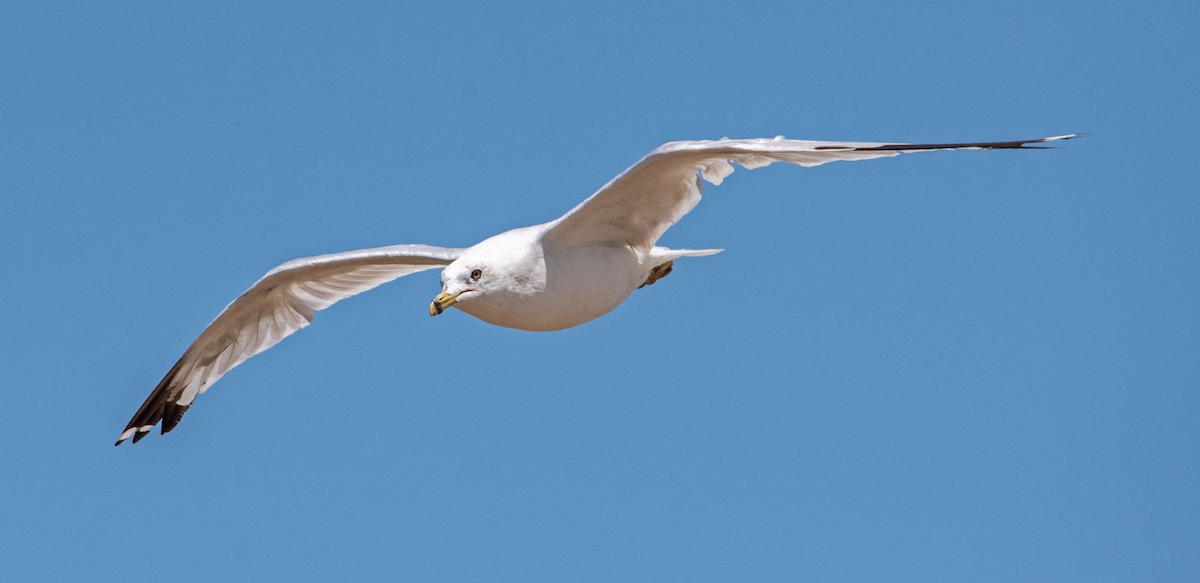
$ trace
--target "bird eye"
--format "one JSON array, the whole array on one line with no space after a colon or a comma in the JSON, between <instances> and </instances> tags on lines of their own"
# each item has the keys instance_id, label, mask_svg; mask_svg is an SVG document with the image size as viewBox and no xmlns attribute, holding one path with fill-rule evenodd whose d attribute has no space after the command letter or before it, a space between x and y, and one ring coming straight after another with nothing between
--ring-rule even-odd
<instances>
[{"instance_id":1,"label":"bird eye","mask_svg":"<svg viewBox=\"0 0 1200 583\"><path fill-rule=\"evenodd\" d=\"M481 278L482 274L482 270L478 269L475 269L471 272L470 277L473 281L477 281Z\"/></svg>"}]
</instances>

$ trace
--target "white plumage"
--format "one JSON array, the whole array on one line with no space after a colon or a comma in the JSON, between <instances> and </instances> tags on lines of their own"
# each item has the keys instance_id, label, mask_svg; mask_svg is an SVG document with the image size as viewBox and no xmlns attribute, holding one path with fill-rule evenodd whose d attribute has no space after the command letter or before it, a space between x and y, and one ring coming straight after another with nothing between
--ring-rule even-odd
<instances>
[{"instance_id":1,"label":"white plumage","mask_svg":"<svg viewBox=\"0 0 1200 583\"><path fill-rule=\"evenodd\" d=\"M297 259L274 268L229 305L206 328L150 394L118 438L117 445L131 437L135 443L161 421L163 434L174 428L192 402L231 369L311 323L317 311L405 275L441 267L443 290L429 307L433 316L453 306L494 325L544 332L576 326L610 312L640 286L652 283L669 273L674 259L714 254L720 250L674 250L655 246L660 236L701 201L702 179L718 186L734 169L734 163L752 170L778 161L808 167L839 160L863 160L911 152L951 149L1029 149L1035 144L1078 137L1073 134L1030 140L941 144L899 144L763 139L671 142L660 146L559 219L544 224L507 231L465 249L417 245L400 245Z\"/></svg>"}]
</instances>

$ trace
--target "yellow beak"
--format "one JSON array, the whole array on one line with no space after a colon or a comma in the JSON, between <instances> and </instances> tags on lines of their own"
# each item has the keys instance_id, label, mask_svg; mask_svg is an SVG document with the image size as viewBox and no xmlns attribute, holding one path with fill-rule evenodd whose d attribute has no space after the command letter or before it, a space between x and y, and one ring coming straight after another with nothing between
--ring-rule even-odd
<instances>
[{"instance_id":1,"label":"yellow beak","mask_svg":"<svg viewBox=\"0 0 1200 583\"><path fill-rule=\"evenodd\" d=\"M434 298L430 305L429 312L431 317L440 314L457 303L457 298L462 292L453 294L449 294L445 291L443 291Z\"/></svg>"}]
</instances>

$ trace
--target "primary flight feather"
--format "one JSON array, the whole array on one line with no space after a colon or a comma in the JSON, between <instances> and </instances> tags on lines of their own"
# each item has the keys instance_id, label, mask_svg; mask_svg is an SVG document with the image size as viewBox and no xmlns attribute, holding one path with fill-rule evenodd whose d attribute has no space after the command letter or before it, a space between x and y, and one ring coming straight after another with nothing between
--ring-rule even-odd
<instances>
[{"instance_id":1,"label":"primary flight feather","mask_svg":"<svg viewBox=\"0 0 1200 583\"><path fill-rule=\"evenodd\" d=\"M492 324L525 330L546 331L574 327L610 312L638 288L668 275L675 259L715 254L720 249L676 250L655 246L660 236L700 202L703 180L718 186L733 170L733 163L752 170L778 161L808 167L840 160L862 160L922 151L961 149L1032 149L1043 143L1079 137L1073 134L1028 140L937 144L905 144L761 139L671 142L660 146L559 219L544 224L510 230L465 249L417 245L400 245L296 259L274 268L230 304L206 328L144 401L118 438L116 446L132 437L135 444L161 421L161 433L172 431L195 399L231 369L312 322L315 312L405 275L442 267L442 290L429 305L430 316L454 307Z\"/></svg>"}]
</instances>

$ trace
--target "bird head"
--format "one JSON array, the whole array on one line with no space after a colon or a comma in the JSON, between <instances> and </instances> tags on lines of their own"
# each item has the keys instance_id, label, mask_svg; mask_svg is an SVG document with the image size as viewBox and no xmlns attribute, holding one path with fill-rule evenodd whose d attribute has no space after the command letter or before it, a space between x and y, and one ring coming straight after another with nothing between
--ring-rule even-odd
<instances>
[{"instance_id":1,"label":"bird head","mask_svg":"<svg viewBox=\"0 0 1200 583\"><path fill-rule=\"evenodd\" d=\"M518 299L540 291L544 286L544 269L541 265L539 254L533 252L541 246L532 245L526 229L517 229L490 238L468 249L457 259L444 269L441 276L442 290L432 301L429 308L430 316L436 316L454 305L474 314L476 309L486 311L490 304Z\"/></svg>"},{"instance_id":2,"label":"bird head","mask_svg":"<svg viewBox=\"0 0 1200 583\"><path fill-rule=\"evenodd\" d=\"M430 316L435 316L456 305L460 302L466 302L486 293L493 284L495 278L489 277L485 280L485 270L488 266L480 262L473 262L469 263L456 261L444 269L442 275L442 290L432 301L429 308ZM491 270L487 270L486 275L490 275Z\"/></svg>"}]
</instances>

